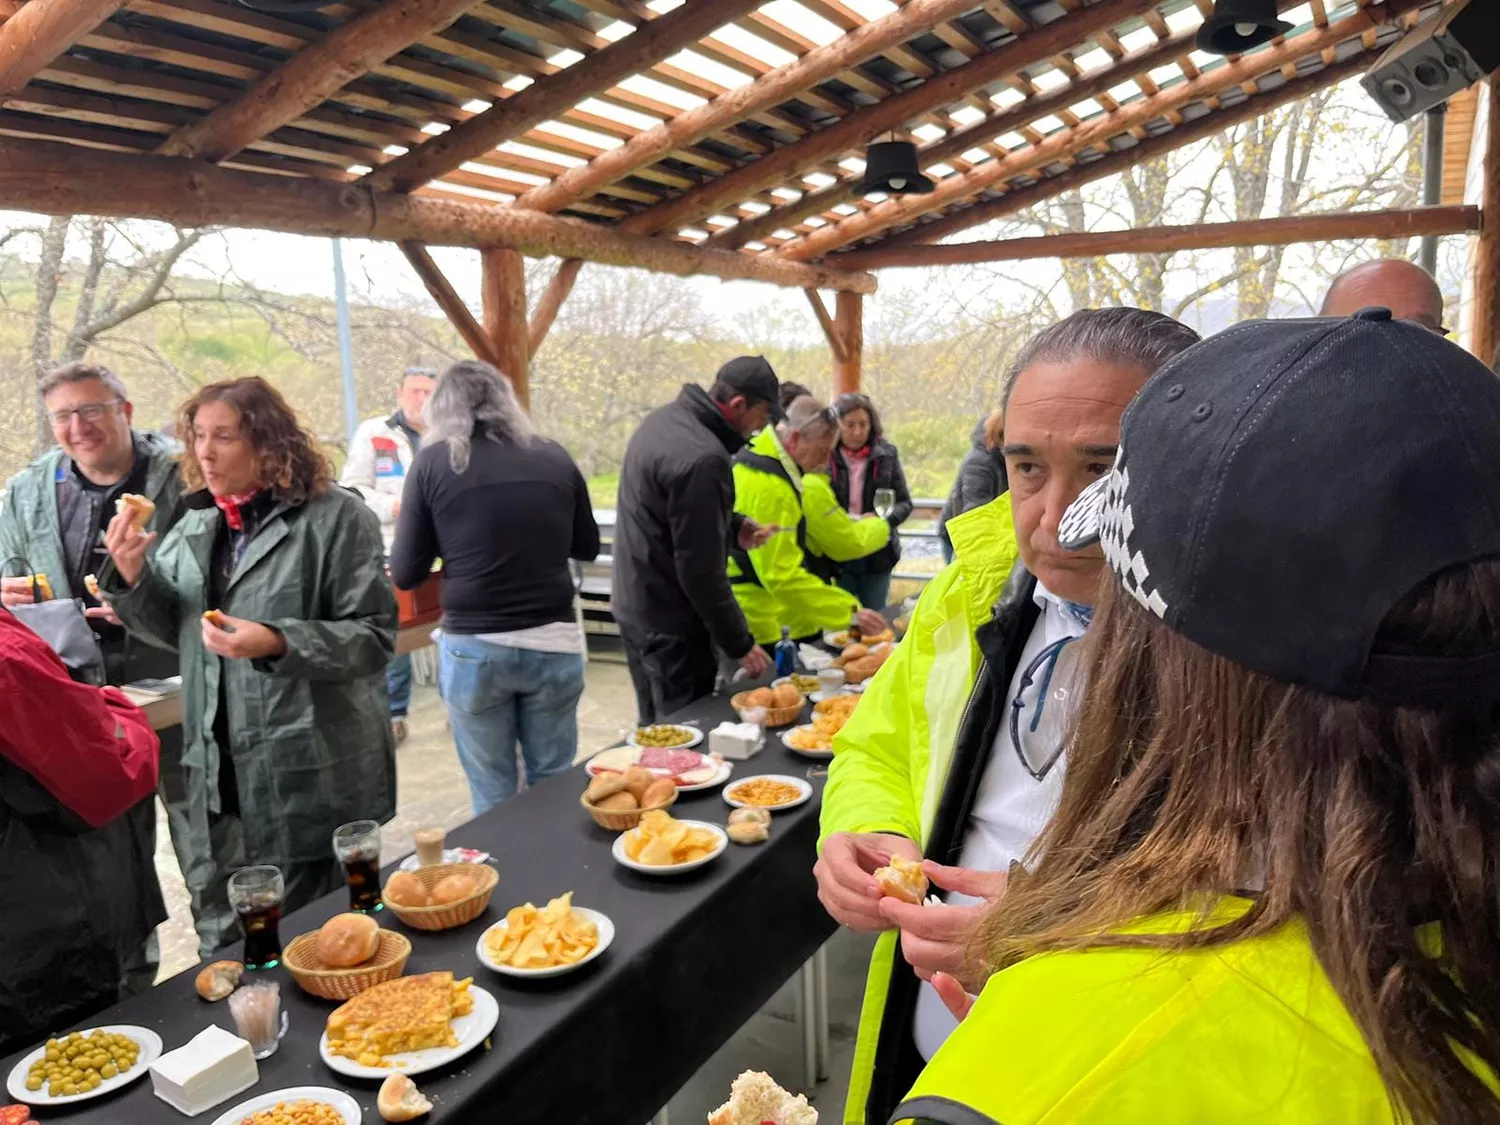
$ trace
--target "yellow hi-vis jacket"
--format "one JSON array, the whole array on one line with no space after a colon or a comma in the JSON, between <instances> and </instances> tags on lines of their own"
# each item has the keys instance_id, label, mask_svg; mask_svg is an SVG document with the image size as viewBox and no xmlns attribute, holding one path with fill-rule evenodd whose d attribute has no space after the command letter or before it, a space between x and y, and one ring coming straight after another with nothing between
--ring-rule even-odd
<instances>
[{"instance_id":1,"label":"yellow hi-vis jacket","mask_svg":"<svg viewBox=\"0 0 1500 1125\"><path fill-rule=\"evenodd\" d=\"M859 536L879 536L882 541L869 547L876 551L889 537L889 527L837 529L835 515L848 524L884 525L884 521L854 521L840 508L835 514L820 506L816 520L809 520L804 510L804 496L815 475L804 475L779 442L773 427L765 427L736 458L733 467L735 511L765 526L774 524L791 530L771 537L764 546L748 551L731 550L727 567L733 590L755 642L769 645L780 639L782 625L788 627L794 638L847 627L852 613L860 607L857 599L808 568L816 559L812 552L834 559L863 542ZM823 493L831 499L832 491L824 481ZM756 464L779 466L779 473Z\"/></svg>"},{"instance_id":2,"label":"yellow hi-vis jacket","mask_svg":"<svg viewBox=\"0 0 1500 1125\"><path fill-rule=\"evenodd\" d=\"M1384 1125L1398 1120L1366 1043L1314 955L1305 925L1299 919L1266 936L1198 949L1104 948L1037 955L991 976L974 1008L926 1067L892 1121L963 1125ZM1250 907L1246 899L1225 897L1208 909L1169 913L1122 928L1129 932L1178 932L1228 923Z\"/></svg>"},{"instance_id":3,"label":"yellow hi-vis jacket","mask_svg":"<svg viewBox=\"0 0 1500 1125\"><path fill-rule=\"evenodd\" d=\"M819 841L837 832L884 832L904 835L924 848L947 780L966 703L974 689L982 659L974 632L992 618L993 608L1019 557L1009 493L950 520L947 527L955 548L955 561L927 585L911 618L906 635L869 686L862 701L833 743L834 755L822 803ZM894 929L880 936L872 954L843 1120L849 1125L863 1125L899 935Z\"/></svg>"}]
</instances>

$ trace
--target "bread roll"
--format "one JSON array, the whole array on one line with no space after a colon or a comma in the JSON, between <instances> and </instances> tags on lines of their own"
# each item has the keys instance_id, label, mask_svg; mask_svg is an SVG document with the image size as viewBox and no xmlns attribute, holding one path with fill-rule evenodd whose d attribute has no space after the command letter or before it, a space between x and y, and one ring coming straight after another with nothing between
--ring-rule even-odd
<instances>
[{"instance_id":1,"label":"bread roll","mask_svg":"<svg viewBox=\"0 0 1500 1125\"><path fill-rule=\"evenodd\" d=\"M608 811L630 811L641 807L636 799L627 791L622 790L596 802L592 802L595 808Z\"/></svg>"},{"instance_id":2,"label":"bread roll","mask_svg":"<svg viewBox=\"0 0 1500 1125\"><path fill-rule=\"evenodd\" d=\"M731 818L726 830L730 840L740 845L752 845L765 842L769 835L769 826L763 822L750 820L736 822Z\"/></svg>"},{"instance_id":3,"label":"bread roll","mask_svg":"<svg viewBox=\"0 0 1500 1125\"><path fill-rule=\"evenodd\" d=\"M473 893L475 885L473 877L461 874L453 874L445 877L432 888L431 895L434 905L448 905L466 898Z\"/></svg>"},{"instance_id":4,"label":"bread roll","mask_svg":"<svg viewBox=\"0 0 1500 1125\"><path fill-rule=\"evenodd\" d=\"M761 707L768 708L774 706L774 693L768 688L763 687L751 691L746 700L746 705L752 707Z\"/></svg>"},{"instance_id":5,"label":"bread roll","mask_svg":"<svg viewBox=\"0 0 1500 1125\"><path fill-rule=\"evenodd\" d=\"M87 573L84 577L84 586L88 593L97 600L101 598L102 594L96 575Z\"/></svg>"},{"instance_id":6,"label":"bread roll","mask_svg":"<svg viewBox=\"0 0 1500 1125\"><path fill-rule=\"evenodd\" d=\"M876 870L873 874L876 883L883 895L896 898L914 905L921 905L927 893L929 882L920 861L913 861L897 855L891 857L890 865Z\"/></svg>"},{"instance_id":7,"label":"bread roll","mask_svg":"<svg viewBox=\"0 0 1500 1125\"><path fill-rule=\"evenodd\" d=\"M426 888L418 877L411 872L397 871L387 882L384 893L391 903L403 907L423 907L431 905L431 898Z\"/></svg>"},{"instance_id":8,"label":"bread roll","mask_svg":"<svg viewBox=\"0 0 1500 1125\"><path fill-rule=\"evenodd\" d=\"M801 694L794 685L788 683L777 686L773 692L773 706L779 708L786 708L800 705L803 699Z\"/></svg>"},{"instance_id":9,"label":"bread roll","mask_svg":"<svg viewBox=\"0 0 1500 1125\"><path fill-rule=\"evenodd\" d=\"M667 778L659 778L653 780L651 784L645 789L640 799L640 807L649 808L666 803L671 800L676 792L677 787L673 781Z\"/></svg>"},{"instance_id":10,"label":"bread roll","mask_svg":"<svg viewBox=\"0 0 1500 1125\"><path fill-rule=\"evenodd\" d=\"M868 655L870 650L867 646L861 643L856 643L848 646L843 650L841 655L846 662L859 659Z\"/></svg>"},{"instance_id":11,"label":"bread roll","mask_svg":"<svg viewBox=\"0 0 1500 1125\"><path fill-rule=\"evenodd\" d=\"M637 766L627 770L624 775L624 787L636 801L638 805L644 805L643 795L653 782L657 780L656 776L648 770Z\"/></svg>"},{"instance_id":12,"label":"bread roll","mask_svg":"<svg viewBox=\"0 0 1500 1125\"><path fill-rule=\"evenodd\" d=\"M592 778L585 793L586 799L592 804L597 804L606 798L625 790L627 786L627 781L624 774L616 772L610 772L599 774Z\"/></svg>"},{"instance_id":13,"label":"bread roll","mask_svg":"<svg viewBox=\"0 0 1500 1125\"><path fill-rule=\"evenodd\" d=\"M361 964L371 959L377 952L380 942L380 927L373 917L357 913L343 913L332 918L320 929L316 942L315 949L318 959L324 966L332 968L346 968Z\"/></svg>"},{"instance_id":14,"label":"bread roll","mask_svg":"<svg viewBox=\"0 0 1500 1125\"><path fill-rule=\"evenodd\" d=\"M221 1000L231 994L238 985L244 971L244 965L238 962L225 960L212 963L199 972L195 981L196 990L203 999L211 1002Z\"/></svg>"},{"instance_id":15,"label":"bread roll","mask_svg":"<svg viewBox=\"0 0 1500 1125\"><path fill-rule=\"evenodd\" d=\"M134 531L143 532L156 510L155 502L142 495L125 493L117 499L116 507L117 513L128 513L130 517L130 526Z\"/></svg>"},{"instance_id":16,"label":"bread roll","mask_svg":"<svg viewBox=\"0 0 1500 1125\"><path fill-rule=\"evenodd\" d=\"M387 1077L382 1083L377 1096L377 1108L382 1118L389 1122L408 1121L432 1111L432 1103L422 1095L410 1077L404 1074L394 1073Z\"/></svg>"},{"instance_id":17,"label":"bread roll","mask_svg":"<svg viewBox=\"0 0 1500 1125\"><path fill-rule=\"evenodd\" d=\"M729 825L744 823L757 823L768 825L773 821L769 810L757 807L735 808L728 816L727 821Z\"/></svg>"}]
</instances>

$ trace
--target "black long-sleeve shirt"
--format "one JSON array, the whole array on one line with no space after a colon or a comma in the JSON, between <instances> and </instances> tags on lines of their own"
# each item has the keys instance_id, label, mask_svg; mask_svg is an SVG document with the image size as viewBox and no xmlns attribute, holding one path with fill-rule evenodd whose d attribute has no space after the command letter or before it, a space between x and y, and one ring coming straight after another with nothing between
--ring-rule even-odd
<instances>
[{"instance_id":1,"label":"black long-sleeve shirt","mask_svg":"<svg viewBox=\"0 0 1500 1125\"><path fill-rule=\"evenodd\" d=\"M392 581L402 590L418 586L428 575L434 558L443 559L442 603L444 630L456 633L506 632L574 619L574 588L567 560L593 560L599 552L600 538L584 479L568 453L554 441L534 437L526 446L499 442L476 431L467 468L461 475L452 470L447 442L426 444L413 460L405 485L390 562Z\"/></svg>"}]
</instances>

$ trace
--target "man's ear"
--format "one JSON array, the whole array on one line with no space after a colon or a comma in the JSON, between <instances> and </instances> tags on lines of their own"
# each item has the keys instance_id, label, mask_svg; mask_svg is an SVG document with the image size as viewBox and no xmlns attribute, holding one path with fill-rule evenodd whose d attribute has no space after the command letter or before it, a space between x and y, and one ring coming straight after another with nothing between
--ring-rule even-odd
<instances>
[{"instance_id":1,"label":"man's ear","mask_svg":"<svg viewBox=\"0 0 1500 1125\"><path fill-rule=\"evenodd\" d=\"M133 416L133 403L128 400L123 403L123 413L128 425L132 424Z\"/></svg>"}]
</instances>

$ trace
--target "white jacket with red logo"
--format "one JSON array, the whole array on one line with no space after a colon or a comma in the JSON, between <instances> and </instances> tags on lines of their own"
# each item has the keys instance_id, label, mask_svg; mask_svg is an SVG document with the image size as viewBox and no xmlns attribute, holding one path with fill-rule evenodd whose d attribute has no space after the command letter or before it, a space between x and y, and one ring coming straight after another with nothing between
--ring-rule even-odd
<instances>
[{"instance_id":1,"label":"white jacket with red logo","mask_svg":"<svg viewBox=\"0 0 1500 1125\"><path fill-rule=\"evenodd\" d=\"M372 418L362 423L355 433L339 483L358 492L380 520L385 552L389 555L395 535L396 512L414 453L408 436L393 415L382 418Z\"/></svg>"}]
</instances>

